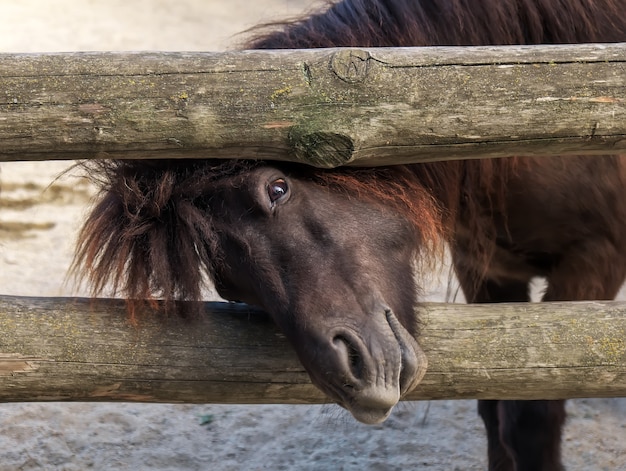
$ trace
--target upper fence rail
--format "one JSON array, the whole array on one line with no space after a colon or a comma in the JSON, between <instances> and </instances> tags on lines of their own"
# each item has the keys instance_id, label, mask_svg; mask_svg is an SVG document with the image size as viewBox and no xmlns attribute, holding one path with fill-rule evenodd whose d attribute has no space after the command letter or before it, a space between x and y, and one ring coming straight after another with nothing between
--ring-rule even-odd
<instances>
[{"instance_id":1,"label":"upper fence rail","mask_svg":"<svg viewBox=\"0 0 626 471\"><path fill-rule=\"evenodd\" d=\"M320 166L397 164L436 160L520 155L591 154L626 153L626 43L574 45L475 47L329 49L200 53L124 53L0 54L0 161L120 158L233 158L288 160Z\"/></svg>"}]
</instances>

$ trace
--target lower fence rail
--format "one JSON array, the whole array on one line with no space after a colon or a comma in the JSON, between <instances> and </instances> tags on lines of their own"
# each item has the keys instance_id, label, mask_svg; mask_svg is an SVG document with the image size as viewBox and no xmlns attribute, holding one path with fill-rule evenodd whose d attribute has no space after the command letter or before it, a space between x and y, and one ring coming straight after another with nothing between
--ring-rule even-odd
<instances>
[{"instance_id":1,"label":"lower fence rail","mask_svg":"<svg viewBox=\"0 0 626 471\"><path fill-rule=\"evenodd\" d=\"M122 300L65 298L36 298L0 296L0 402L67 401L98 401L192 403L322 403L328 400L312 384L289 344L265 313L245 305L225 303L207 303L204 315L190 319L172 315L141 315L133 323L126 314L125 304ZM481 305L425 303L415 309L423 324L419 340L429 359L428 371L418 388L403 399L409 400L474 398L541 399L626 396L626 302L578 302L574 303L533 303Z\"/></svg>"}]
</instances>

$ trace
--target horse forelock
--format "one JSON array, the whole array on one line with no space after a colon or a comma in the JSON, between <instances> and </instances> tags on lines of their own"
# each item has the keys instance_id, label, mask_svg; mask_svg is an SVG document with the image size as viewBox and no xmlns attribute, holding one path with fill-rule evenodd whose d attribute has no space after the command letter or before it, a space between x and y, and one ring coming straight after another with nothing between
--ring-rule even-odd
<instances>
[{"instance_id":1,"label":"horse forelock","mask_svg":"<svg viewBox=\"0 0 626 471\"><path fill-rule=\"evenodd\" d=\"M212 216L203 201L216 181L227 176L236 174L258 163L232 160L216 162L193 160L161 160L149 161L116 160L87 163L84 167L101 188L98 200L80 232L72 271L79 279L86 278L89 282L94 296L107 292L123 295L130 302L132 311L146 300L163 299L168 310L173 300L196 301L201 299L205 276L212 277L221 259L215 230L212 223ZM188 309L194 310L193 304Z\"/></svg>"}]
</instances>

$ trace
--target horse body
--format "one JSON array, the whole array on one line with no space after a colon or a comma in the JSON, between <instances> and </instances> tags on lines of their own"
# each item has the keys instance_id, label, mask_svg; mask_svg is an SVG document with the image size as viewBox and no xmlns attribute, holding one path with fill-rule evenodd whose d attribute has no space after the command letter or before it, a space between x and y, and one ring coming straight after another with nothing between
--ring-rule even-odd
<instances>
[{"instance_id":1,"label":"horse body","mask_svg":"<svg viewBox=\"0 0 626 471\"><path fill-rule=\"evenodd\" d=\"M545 277L549 283L543 301L610 299L615 297L624 279L626 207L623 203L623 192L626 187L626 164L621 156L569 156L550 158L519 158L514 172L503 180L505 194L497 195L491 190L474 192L474 197L478 197L482 214L467 213L461 208L456 224L454 242L452 246L454 264L469 302L491 302L503 300L476 287L475 280L486 280L501 286L519 285L518 295L510 294L505 301L530 301L527 287L533 277ZM490 245L476 248L475 243L477 227L490 228L487 235ZM486 266L480 262L481 257L490 260ZM495 207L488 201L499 201L499 207Z\"/></svg>"},{"instance_id":2,"label":"horse body","mask_svg":"<svg viewBox=\"0 0 626 471\"><path fill-rule=\"evenodd\" d=\"M539 159L521 159L520 168L506 180L506 194L500 200L500 209L484 203L481 208L488 208L485 215L473 215L471 221L461 213L457 221L454 241L451 245L453 263L467 302L530 302L529 284L533 277L546 277L547 285L542 301L614 299L626 276L626 207L623 196L626 185L626 157L599 156L595 157L572 156ZM479 401L479 411L487 430L490 470L560 470L560 446L561 428L565 420L564 401L484 401ZM480 222L480 227L489 227L491 245L476 247L472 231L481 216L494 223L491 227ZM479 196L484 202L494 197L490 190Z\"/></svg>"},{"instance_id":3,"label":"horse body","mask_svg":"<svg viewBox=\"0 0 626 471\"><path fill-rule=\"evenodd\" d=\"M450 245L454 267L468 302L529 301L528 286L532 277L543 276L549 283L543 300L612 299L626 276L626 158L615 156L570 156L441 162L380 168L321 170L293 164L244 161L109 161L92 170L104 182L101 199L89 217L81 234L76 264L91 278L96 293L109 282L129 298L200 299L203 274L209 274L223 298L256 304L267 310L291 342L315 384L364 423L383 421L399 399L419 384L427 363L419 344L419 321L415 315L419 289L413 271L426 269L444 240ZM275 27L248 43L255 48L289 47L464 45L626 41L626 21L623 1L464 0L344 0L319 14ZM490 470L560 470L560 432L565 416L563 401L479 401L479 412L487 428Z\"/></svg>"}]
</instances>

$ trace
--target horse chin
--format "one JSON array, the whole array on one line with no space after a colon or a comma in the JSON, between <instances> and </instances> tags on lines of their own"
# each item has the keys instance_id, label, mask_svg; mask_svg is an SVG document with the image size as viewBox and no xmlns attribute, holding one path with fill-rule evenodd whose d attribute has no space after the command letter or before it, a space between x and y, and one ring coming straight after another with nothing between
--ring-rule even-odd
<instances>
[{"instance_id":1,"label":"horse chin","mask_svg":"<svg viewBox=\"0 0 626 471\"><path fill-rule=\"evenodd\" d=\"M400 361L390 362L395 366L390 370L384 370L384 374L373 379L358 389L344 389L338 402L352 414L356 420L366 424L378 424L387 419L393 408L401 398L414 389L420 383L427 369L427 357L415 339L402 325L392 311L386 310L386 323L396 341L397 351L394 347L394 356ZM378 357L379 363L387 363L386 359ZM385 381L384 377L393 377L394 381Z\"/></svg>"},{"instance_id":2,"label":"horse chin","mask_svg":"<svg viewBox=\"0 0 626 471\"><path fill-rule=\"evenodd\" d=\"M352 415L359 422L369 425L379 424L385 421L389 416L393 408L400 399L400 395L395 395L393 393L387 396L379 394L368 397L361 397L358 403L348 406L344 406ZM385 408L383 404L391 404L389 407ZM371 402L371 406L367 405Z\"/></svg>"}]
</instances>

